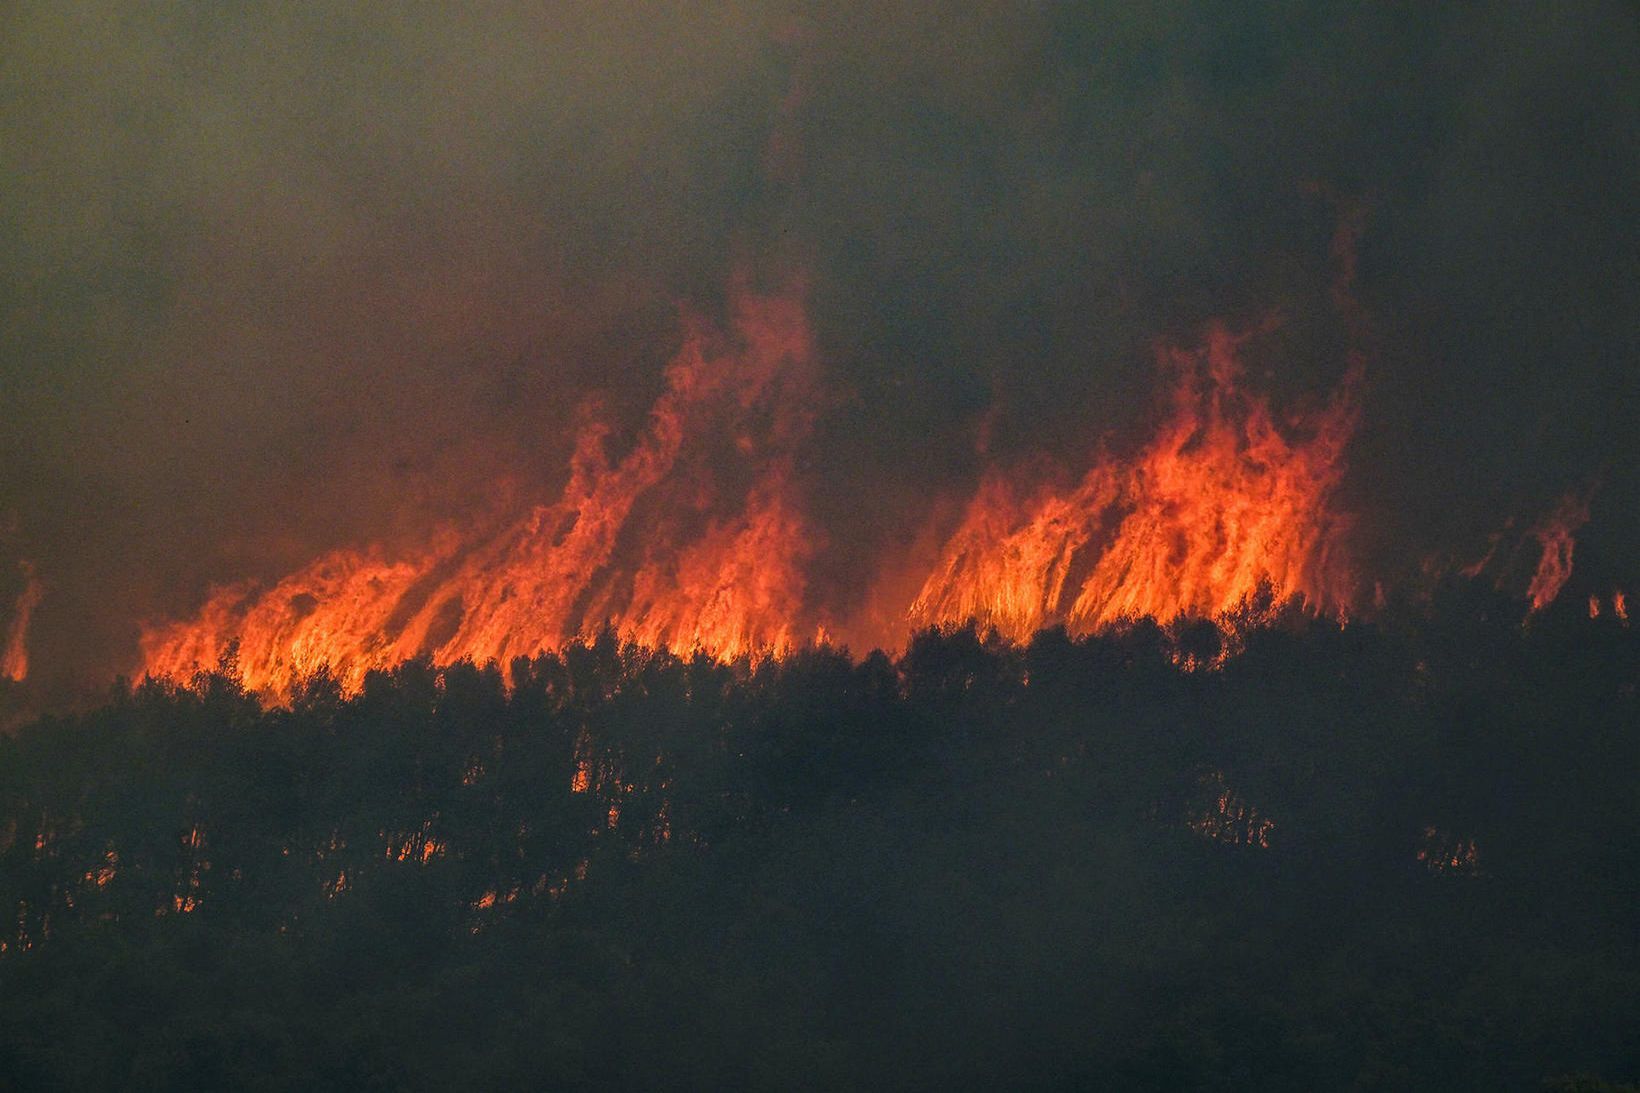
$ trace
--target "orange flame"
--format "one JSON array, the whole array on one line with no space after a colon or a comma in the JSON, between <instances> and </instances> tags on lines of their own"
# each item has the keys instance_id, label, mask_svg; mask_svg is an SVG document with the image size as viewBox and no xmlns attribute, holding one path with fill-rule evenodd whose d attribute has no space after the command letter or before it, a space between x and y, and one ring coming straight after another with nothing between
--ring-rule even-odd
<instances>
[{"instance_id":1,"label":"orange flame","mask_svg":"<svg viewBox=\"0 0 1640 1093\"><path fill-rule=\"evenodd\" d=\"M15 682L22 682L27 676L29 669L29 657L27 647L27 636L33 613L43 594L43 587L36 575L32 563L25 560L19 563L25 583L13 610L4 647L0 654L0 677Z\"/></svg>"},{"instance_id":2,"label":"orange flame","mask_svg":"<svg viewBox=\"0 0 1640 1093\"><path fill-rule=\"evenodd\" d=\"M302 676L328 665L348 691L359 689L367 672L424 654L437 663L507 661L558 647L610 624L625 640L686 653L698 649L723 659L772 654L826 639L829 629L807 600L807 576L817 545L797 500L796 457L810 430L815 391L812 339L799 298L738 294L731 338L694 324L667 371L667 385L627 455L609 458L610 425L591 416L578 434L566 485L556 499L486 533L442 528L419 549L392 554L380 547L334 551L264 590L247 585L218 589L193 619L150 628L142 636L143 668L151 675L184 676L234 650L247 687L283 697ZM1154 436L1129 463L1101 458L1072 489L1028 488L1002 473L987 476L909 609L895 609L916 626L955 624L974 618L1017 641L1059 621L1080 635L1137 617L1225 619L1262 593L1342 615L1353 603L1355 581L1342 547L1350 522L1332 503L1356 415L1357 362L1327 406L1279 424L1267 403L1242 388L1237 336L1214 327L1201 351L1165 351L1160 363L1175 375L1170 411Z\"/></svg>"},{"instance_id":3,"label":"orange flame","mask_svg":"<svg viewBox=\"0 0 1640 1093\"><path fill-rule=\"evenodd\" d=\"M1354 363L1329 406L1280 429L1267 403L1242 389L1236 352L1242 339L1215 327L1202 352L1166 352L1162 363L1177 373L1171 413L1151 441L1128 463L1101 458L1072 490L1023 490L1006 477L992 473L982 485L909 613L916 625L950 625L973 619L1017 642L1058 621L1079 635L1145 616L1165 623L1183 617L1222 619L1268 589L1279 603L1296 599L1316 610L1347 611L1354 599L1354 580L1342 548L1350 521L1334 507L1334 493L1343 472L1342 451L1355 426L1360 366Z\"/></svg>"},{"instance_id":4,"label":"orange flame","mask_svg":"<svg viewBox=\"0 0 1640 1093\"><path fill-rule=\"evenodd\" d=\"M1542 554L1528 588L1533 612L1540 611L1554 601L1571 575L1575 543L1574 534L1590 519L1589 499L1569 493L1531 533L1542 545ZM1591 600L1591 618L1597 610L1596 601Z\"/></svg>"},{"instance_id":5,"label":"orange flame","mask_svg":"<svg viewBox=\"0 0 1640 1093\"><path fill-rule=\"evenodd\" d=\"M185 676L237 647L238 667L248 687L284 694L295 681L327 664L350 691L359 688L367 671L427 653L439 664L462 660L509 662L593 633L607 623L628 640L688 652L698 648L723 659L787 650L813 630L805 625L805 563L812 554L812 539L792 496L794 446L810 431L813 344L800 298L739 293L735 301L733 336L725 339L694 323L667 373L667 383L632 451L614 462L605 453L611 427L595 419L580 429L567 483L559 497L486 538L443 529L422 550L391 557L379 547L332 552L265 591L239 586L217 590L194 619L147 629L141 639L143 670L152 675ZM739 493L717 487L719 477L749 481ZM713 474L725 459L735 465L729 473Z\"/></svg>"}]
</instances>

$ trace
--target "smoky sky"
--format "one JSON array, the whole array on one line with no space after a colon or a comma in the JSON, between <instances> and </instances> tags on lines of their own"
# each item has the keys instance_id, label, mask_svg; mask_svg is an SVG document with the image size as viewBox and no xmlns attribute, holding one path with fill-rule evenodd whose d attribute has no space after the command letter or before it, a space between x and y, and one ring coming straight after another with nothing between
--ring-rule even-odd
<instances>
[{"instance_id":1,"label":"smoky sky","mask_svg":"<svg viewBox=\"0 0 1640 1093\"><path fill-rule=\"evenodd\" d=\"M1154 406L1156 343L1192 341L1209 320L1275 325L1248 350L1249 374L1282 405L1326 397L1354 349L1366 354L1366 400L1345 489L1361 519L1362 550L1384 571L1482 539L1510 516L1529 521L1569 488L1597 488L1581 566L1634 575L1640 400L1640 19L1630 5L1086 4L604 4L333 5L8 5L0 15L0 526L4 559L32 558L47 588L35 623L35 663L79 682L104 676L130 654L138 619L189 610L211 582L279 575L334 545L398 539L547 487L562 470L577 409L595 395L614 418L636 425L660 388L682 305L713 315L733 278L804 281L831 397L802 467L809 510L827 538L819 579L844 585L966 493L987 464L1045 453L1072 465L1134 433ZM1354 322L1337 304L1336 230L1359 215Z\"/></svg>"}]
</instances>

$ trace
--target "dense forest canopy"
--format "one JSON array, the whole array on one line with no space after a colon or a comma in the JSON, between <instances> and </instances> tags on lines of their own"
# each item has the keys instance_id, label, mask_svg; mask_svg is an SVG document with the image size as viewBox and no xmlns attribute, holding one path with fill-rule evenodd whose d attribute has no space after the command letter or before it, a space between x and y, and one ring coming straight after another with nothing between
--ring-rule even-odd
<instances>
[{"instance_id":1,"label":"dense forest canopy","mask_svg":"<svg viewBox=\"0 0 1640 1093\"><path fill-rule=\"evenodd\" d=\"M1217 628L1142 624L1080 640L1051 629L1018 647L967 629L920 634L898 660L823 649L732 665L621 645L612 635L504 666L402 664L349 695L321 672L281 708L246 692L230 660L188 684L120 684L100 710L33 724L0 744L0 1081L24 1088L942 1088L1593 1089L1640 1077L1640 841L1636 841L1640 633L1563 605L1521 623L1522 605L1473 583L1449 586L1425 615L1343 625L1298 613L1240 636L1237 654L1221 661Z\"/></svg>"}]
</instances>

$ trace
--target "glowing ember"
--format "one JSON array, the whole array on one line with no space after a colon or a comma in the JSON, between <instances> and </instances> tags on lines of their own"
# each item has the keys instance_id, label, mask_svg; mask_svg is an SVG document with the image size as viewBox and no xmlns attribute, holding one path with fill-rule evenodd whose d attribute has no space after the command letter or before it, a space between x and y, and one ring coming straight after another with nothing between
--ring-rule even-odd
<instances>
[{"instance_id":1,"label":"glowing ember","mask_svg":"<svg viewBox=\"0 0 1640 1093\"><path fill-rule=\"evenodd\" d=\"M114 880L118 872L119 856L111 842L104 854L100 864L85 872L83 880L86 885L98 888L104 888Z\"/></svg>"},{"instance_id":2,"label":"glowing ember","mask_svg":"<svg viewBox=\"0 0 1640 1093\"><path fill-rule=\"evenodd\" d=\"M197 822L180 841L185 853L185 864L180 872L177 887L172 897L171 910L177 913L191 913L198 909L202 901L202 875L211 868L211 863L204 858L205 838ZM166 908L161 907L156 913L163 914Z\"/></svg>"},{"instance_id":3,"label":"glowing ember","mask_svg":"<svg viewBox=\"0 0 1640 1093\"><path fill-rule=\"evenodd\" d=\"M1448 832L1432 826L1424 828L1422 844L1416 855L1417 859L1430 873L1473 876L1479 874L1478 854L1475 840L1471 838L1459 838Z\"/></svg>"},{"instance_id":4,"label":"glowing ember","mask_svg":"<svg viewBox=\"0 0 1640 1093\"><path fill-rule=\"evenodd\" d=\"M1354 579L1344 557L1343 542L1349 523L1332 501L1343 470L1342 451L1354 428L1359 367L1352 367L1329 407L1280 429L1267 403L1242 389L1236 353L1240 339L1218 327L1201 353L1168 352L1162 363L1177 374L1171 413L1151 440L1129 463L1102 458L1071 490L1025 489L1001 474L986 478L909 614L916 625L955 625L972 618L1019 642L1046 625L1061 622L1080 635L1131 619L1224 618L1267 589L1277 602L1299 600L1315 610L1347 611L1354 600Z\"/></svg>"},{"instance_id":5,"label":"glowing ember","mask_svg":"<svg viewBox=\"0 0 1640 1093\"><path fill-rule=\"evenodd\" d=\"M1270 849L1269 837L1276 825L1230 788L1221 771L1212 771L1201 778L1199 788L1208 800L1191 811L1186 820L1188 828L1204 838L1229 845Z\"/></svg>"},{"instance_id":6,"label":"glowing ember","mask_svg":"<svg viewBox=\"0 0 1640 1093\"><path fill-rule=\"evenodd\" d=\"M390 837L384 832L380 833L386 839L385 850L386 860L427 864L444 855L447 843L432 835L433 820L426 820L417 830Z\"/></svg>"}]
</instances>

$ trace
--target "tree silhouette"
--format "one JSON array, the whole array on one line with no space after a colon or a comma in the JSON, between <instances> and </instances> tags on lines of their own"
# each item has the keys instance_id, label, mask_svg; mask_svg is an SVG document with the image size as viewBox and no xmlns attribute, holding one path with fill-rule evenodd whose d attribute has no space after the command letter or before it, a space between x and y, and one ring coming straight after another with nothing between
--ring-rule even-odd
<instances>
[{"instance_id":1,"label":"tree silhouette","mask_svg":"<svg viewBox=\"0 0 1640 1093\"><path fill-rule=\"evenodd\" d=\"M867 1087L1200 1088L1618 1088L1637 1073L1640 844L1634 838L1640 637L1618 621L1545 612L1522 627L1520 606L1483 589L1450 587L1423 610L1342 626L1296 612L1225 639L1199 626L1134 625L1079 640L1053 629L1016 648L972 628L918 634L900 659L819 649L734 665L624 645L614 633L502 666L412 661L368 676L352 696L323 668L297 686L287 707L265 708L243 688L231 656L187 683L122 683L96 711L33 722L0 742L0 1084L24 1088Z\"/></svg>"}]
</instances>

